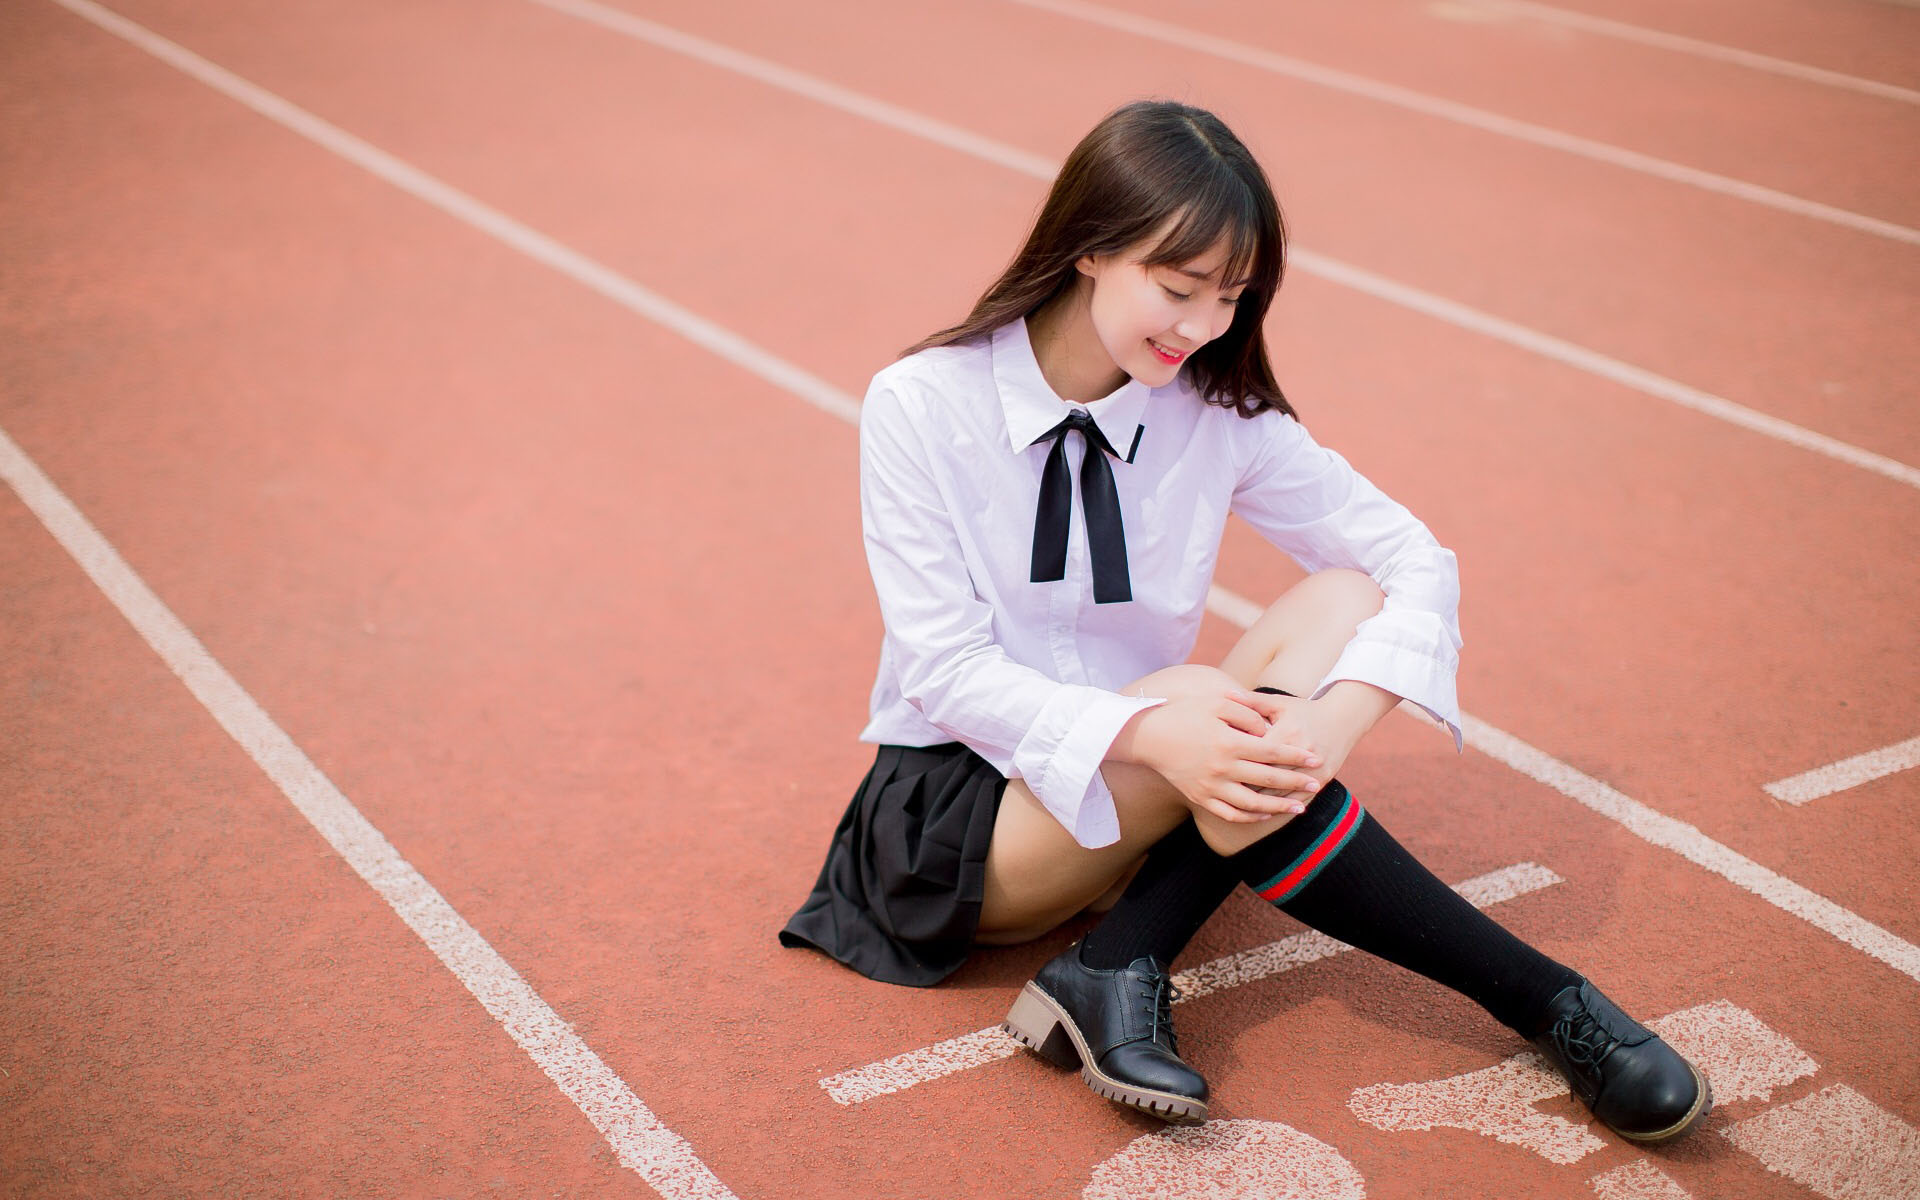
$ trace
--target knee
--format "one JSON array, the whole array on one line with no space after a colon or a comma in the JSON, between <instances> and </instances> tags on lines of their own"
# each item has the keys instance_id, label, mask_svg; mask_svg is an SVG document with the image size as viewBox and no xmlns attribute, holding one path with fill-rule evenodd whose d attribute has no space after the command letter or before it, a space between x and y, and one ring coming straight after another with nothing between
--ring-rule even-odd
<instances>
[{"instance_id":1,"label":"knee","mask_svg":"<svg viewBox=\"0 0 1920 1200\"><path fill-rule=\"evenodd\" d=\"M1169 699L1188 696L1221 696L1243 687L1236 678L1221 668L1202 664L1181 664L1159 670L1127 686L1123 691L1128 695L1141 695Z\"/></svg>"},{"instance_id":2,"label":"knee","mask_svg":"<svg viewBox=\"0 0 1920 1200\"><path fill-rule=\"evenodd\" d=\"M1312 574L1295 587L1309 597L1324 611L1356 624L1380 612L1386 603L1384 593L1371 577L1362 571L1346 568L1329 568Z\"/></svg>"}]
</instances>

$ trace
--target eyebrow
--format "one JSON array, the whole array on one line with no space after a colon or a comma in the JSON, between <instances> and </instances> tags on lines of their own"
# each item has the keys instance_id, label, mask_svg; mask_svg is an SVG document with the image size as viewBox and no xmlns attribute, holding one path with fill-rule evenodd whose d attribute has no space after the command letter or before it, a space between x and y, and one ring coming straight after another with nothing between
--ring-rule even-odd
<instances>
[{"instance_id":1,"label":"eyebrow","mask_svg":"<svg viewBox=\"0 0 1920 1200\"><path fill-rule=\"evenodd\" d=\"M1180 266L1174 266L1175 270L1182 274L1197 280L1204 281L1211 278L1211 273L1193 270ZM1223 290L1238 287L1244 287L1251 283L1251 277L1223 285Z\"/></svg>"}]
</instances>

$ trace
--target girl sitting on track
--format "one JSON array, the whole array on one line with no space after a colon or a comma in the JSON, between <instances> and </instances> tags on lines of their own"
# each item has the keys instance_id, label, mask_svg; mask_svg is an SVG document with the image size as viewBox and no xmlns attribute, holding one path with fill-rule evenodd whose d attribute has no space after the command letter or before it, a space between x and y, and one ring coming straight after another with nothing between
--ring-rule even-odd
<instances>
[{"instance_id":1,"label":"girl sitting on track","mask_svg":"<svg viewBox=\"0 0 1920 1200\"><path fill-rule=\"evenodd\" d=\"M1168 968L1208 916L1241 881L1300 922L1462 992L1542 1051L1601 1120L1627 1138L1658 1143L1695 1128L1712 1103L1702 1075L1577 974L1521 942L1434 877L1334 777L1363 735L1404 696L1460 734L1455 694L1457 577L1454 557L1413 517L1308 435L1273 379L1261 327L1282 276L1285 230L1267 178L1241 142L1210 112L1169 102L1136 102L1105 117L1068 157L1022 250L962 323L931 336L874 377L860 420L864 537L886 631L864 739L878 755L838 826L814 891L780 934L785 945L812 945L874 979L926 987L949 975L976 945L1030 941L1086 909L1112 905L1090 934L1043 967L1016 998L1004 1029L1108 1098L1178 1123L1206 1119L1208 1085L1176 1052ZM1229 511L1312 572L1267 609L1217 668L1189 663Z\"/></svg>"}]
</instances>

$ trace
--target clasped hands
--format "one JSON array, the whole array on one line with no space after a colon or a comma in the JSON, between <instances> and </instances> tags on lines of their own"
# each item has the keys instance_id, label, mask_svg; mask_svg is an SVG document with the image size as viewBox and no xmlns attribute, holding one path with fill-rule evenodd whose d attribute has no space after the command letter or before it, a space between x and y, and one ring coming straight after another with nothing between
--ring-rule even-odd
<instances>
[{"instance_id":1,"label":"clasped hands","mask_svg":"<svg viewBox=\"0 0 1920 1200\"><path fill-rule=\"evenodd\" d=\"M1221 696L1182 696L1142 713L1135 741L1139 760L1154 768L1184 795L1191 805L1232 823L1255 822L1299 814L1322 785L1338 771L1362 731L1350 731L1321 702L1235 689Z\"/></svg>"}]
</instances>

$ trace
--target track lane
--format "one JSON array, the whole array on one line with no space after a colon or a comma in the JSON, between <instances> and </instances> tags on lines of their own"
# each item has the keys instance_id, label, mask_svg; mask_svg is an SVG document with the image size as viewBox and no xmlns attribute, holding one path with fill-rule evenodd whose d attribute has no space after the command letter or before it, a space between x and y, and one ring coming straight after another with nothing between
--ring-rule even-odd
<instances>
[{"instance_id":1,"label":"track lane","mask_svg":"<svg viewBox=\"0 0 1920 1200\"><path fill-rule=\"evenodd\" d=\"M1840 3L1809 3L1804 0L1709 0L1678 7L1651 0L1571 0L1560 7L1881 80L1909 87L1920 86L1920 73L1912 54L1915 32L1914 14L1901 0L1844 0Z\"/></svg>"},{"instance_id":2,"label":"track lane","mask_svg":"<svg viewBox=\"0 0 1920 1200\"><path fill-rule=\"evenodd\" d=\"M1348 5L1239 6L1224 0L1199 0L1170 8L1125 0L1006 0L1090 28L1112 28L1163 46L1196 48L1209 57L1242 61L1267 71L1357 93L1451 122L1464 122L1524 141L1548 139L1555 154L1601 155L1621 170L1672 171L1677 167L1722 176L1718 181L1692 177L1686 186L1749 185L1782 193L1755 201L1792 207L1795 200L1839 209L1816 217L1856 227L1875 221L1894 224L1879 235L1908 239L1920 218L1920 203L1905 184L1900 148L1920 141L1920 114L1909 104L1754 72L1732 64L1684 60L1644 45L1570 35L1566 29L1458 3L1411 7L1397 0ZM1780 117L1791 99L1792 120Z\"/></svg>"},{"instance_id":3,"label":"track lane","mask_svg":"<svg viewBox=\"0 0 1920 1200\"><path fill-rule=\"evenodd\" d=\"M0 596L0 746L0 901L7 1021L0 1170L12 1195L145 1195L157 1185L190 1194L404 1193L428 1186L446 1194L533 1193L545 1186L556 1159L598 1195L642 1195L595 1135L444 970L324 844L153 655L9 489L0 495L0 531L9 581Z\"/></svg>"}]
</instances>

